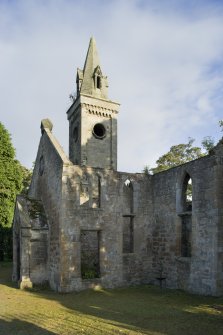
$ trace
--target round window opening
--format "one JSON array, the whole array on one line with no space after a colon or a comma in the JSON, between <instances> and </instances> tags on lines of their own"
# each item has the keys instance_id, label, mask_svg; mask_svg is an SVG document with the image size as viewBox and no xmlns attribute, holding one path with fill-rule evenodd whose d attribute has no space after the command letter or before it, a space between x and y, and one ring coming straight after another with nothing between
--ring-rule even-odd
<instances>
[{"instance_id":1,"label":"round window opening","mask_svg":"<svg viewBox=\"0 0 223 335\"><path fill-rule=\"evenodd\" d=\"M103 139L104 138L106 134L106 130L103 124L99 123L95 125L93 129L93 133L95 137L99 139Z\"/></svg>"}]
</instances>

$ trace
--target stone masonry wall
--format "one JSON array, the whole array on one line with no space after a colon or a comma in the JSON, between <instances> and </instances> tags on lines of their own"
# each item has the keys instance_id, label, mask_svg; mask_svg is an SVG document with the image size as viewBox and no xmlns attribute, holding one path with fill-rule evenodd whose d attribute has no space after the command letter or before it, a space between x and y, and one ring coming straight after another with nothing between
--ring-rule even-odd
<instances>
[{"instance_id":1,"label":"stone masonry wall","mask_svg":"<svg viewBox=\"0 0 223 335\"><path fill-rule=\"evenodd\" d=\"M219 294L223 295L223 138L215 148L214 153L216 157L216 162L217 164L215 168L215 180L216 190L217 200L218 216L218 220L217 243L217 251L218 255L217 262L217 285L216 283L218 295Z\"/></svg>"},{"instance_id":2,"label":"stone masonry wall","mask_svg":"<svg viewBox=\"0 0 223 335\"><path fill-rule=\"evenodd\" d=\"M153 180L153 205L154 211L153 242L153 262L152 267L154 272L158 273L160 264L162 264L163 270L166 276L168 287L185 289L185 290L202 294L219 294L216 286L217 258L218 258L217 251L218 211L219 211L218 198L216 190L217 181L216 168L216 157L212 155L191 162L158 174L154 175ZM181 219L180 215L182 211L181 197L183 181L186 173L188 173L192 179L193 198L192 213L192 236L191 257L181 257Z\"/></svg>"},{"instance_id":3,"label":"stone masonry wall","mask_svg":"<svg viewBox=\"0 0 223 335\"><path fill-rule=\"evenodd\" d=\"M32 283L39 284L43 284L43 283L48 281L48 267L47 269L48 263L47 265L48 260L47 255L48 257L48 231L46 230L31 230L30 247L30 278L32 282Z\"/></svg>"},{"instance_id":4,"label":"stone masonry wall","mask_svg":"<svg viewBox=\"0 0 223 335\"><path fill-rule=\"evenodd\" d=\"M216 191L217 183L216 156L212 155L152 176L146 176L142 174L132 174L116 172L111 170L72 166L64 167L63 174L61 225L61 267L62 278L59 290L64 291L79 290L99 283L106 287L144 283L160 283L157 279L161 274L166 277L167 287L184 289L193 292L204 294L218 294L216 278L218 250L222 250L217 243L217 233L219 225L219 204ZM80 234L84 230L100 231L99 249L100 269L100 279L89 281L81 279L81 251ZM184 178L187 173L191 176L193 184L193 195L191 257L182 257L181 253L182 213L182 194ZM133 248L127 252L123 248L123 231L126 220L132 223L133 229ZM96 181L100 175L101 182L100 201L100 207L94 207ZM131 200L125 189L126 180L131 183L133 191ZM84 184L87 194L85 202L80 203ZM134 201L130 206L129 201Z\"/></svg>"},{"instance_id":5,"label":"stone masonry wall","mask_svg":"<svg viewBox=\"0 0 223 335\"><path fill-rule=\"evenodd\" d=\"M145 283L159 284L158 278L162 276L166 278L166 285L170 288L178 288L197 293L217 295L222 294L223 262L223 241L221 235L223 228L222 218L223 198L222 194L223 184L223 155L222 144L210 155L175 168L150 176L118 172L110 169L94 168L74 165L66 158L50 133L46 132L42 137L38 153L30 192L30 196L42 200L49 222L49 236L48 249L49 253L48 268L50 285L53 289L63 292L80 290L100 284L105 287L116 287L126 285ZM81 235L82 231L91 231L98 239L98 253L100 278L82 278L81 269L81 257L83 249L81 245ZM187 257L182 257L182 219L185 215L191 218L191 255ZM192 211L188 212L183 203L183 194L185 179L189 176L192 180ZM128 228L130 236L126 237ZM129 248L125 247L129 242Z\"/></svg>"},{"instance_id":6,"label":"stone masonry wall","mask_svg":"<svg viewBox=\"0 0 223 335\"><path fill-rule=\"evenodd\" d=\"M148 233L151 228L151 224L148 219L148 215L151 210L151 200L148 199L149 187L149 178L141 174L135 175L124 173L119 173L112 170L99 169L86 167L70 166L64 170L63 183L63 188L61 238L61 254L63 258L61 262L61 271L63 276L59 290L66 291L79 290L100 282L100 284L106 287L114 287L124 285L134 284L148 281L151 264L151 257L150 242L148 242ZM81 231L94 231L99 233L99 249L100 271L100 279L89 281L81 279ZM133 221L133 252L129 253L123 253L123 224L127 214L130 214ZM129 209L127 208L124 189L125 180L131 180L133 187L133 196L134 212L128 213ZM89 192L89 197L86 203L80 204L82 185L82 181ZM99 207L94 207L95 190L98 186L98 176L101 184Z\"/></svg>"},{"instance_id":7,"label":"stone masonry wall","mask_svg":"<svg viewBox=\"0 0 223 335\"><path fill-rule=\"evenodd\" d=\"M62 181L62 172L65 158L60 154L61 148L49 130L48 129L43 132L40 143L35 165L32 182L29 193L30 198L41 199L45 209L50 228L49 231L48 251L49 255L48 264L48 277L51 287L55 289L59 286L60 280L60 221L62 189L61 185Z\"/></svg>"}]
</instances>

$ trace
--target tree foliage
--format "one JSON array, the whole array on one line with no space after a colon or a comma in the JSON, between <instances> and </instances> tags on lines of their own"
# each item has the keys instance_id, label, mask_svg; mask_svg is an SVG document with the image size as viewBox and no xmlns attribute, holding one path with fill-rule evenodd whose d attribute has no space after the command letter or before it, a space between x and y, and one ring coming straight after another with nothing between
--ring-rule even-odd
<instances>
[{"instance_id":1,"label":"tree foliage","mask_svg":"<svg viewBox=\"0 0 223 335\"><path fill-rule=\"evenodd\" d=\"M23 178L22 181L22 188L21 192L23 195L27 195L28 193L29 188L31 181L32 177L33 169L27 169L26 167L22 166L21 166Z\"/></svg>"},{"instance_id":2,"label":"tree foliage","mask_svg":"<svg viewBox=\"0 0 223 335\"><path fill-rule=\"evenodd\" d=\"M11 226L13 215L15 199L16 195L21 191L22 187L23 173L21 165L15 158L15 150L12 144L10 135L3 125L0 122L0 226Z\"/></svg>"},{"instance_id":3,"label":"tree foliage","mask_svg":"<svg viewBox=\"0 0 223 335\"><path fill-rule=\"evenodd\" d=\"M203 152L201 147L193 146L194 140L195 139L190 138L188 139L188 143L184 144L180 144L172 146L168 152L160 157L156 162L156 167L148 170L148 166L144 168L143 172L149 174L147 173L154 174L172 168L196 159L201 157L208 153L209 150L213 148L214 144L214 140L213 138L208 136L204 138L202 142L202 146L205 150L205 152Z\"/></svg>"},{"instance_id":4,"label":"tree foliage","mask_svg":"<svg viewBox=\"0 0 223 335\"><path fill-rule=\"evenodd\" d=\"M200 147L193 146L194 139L190 138L189 137L188 143L184 144L180 144L172 146L168 152L160 157L156 162L157 166L155 168L151 168L150 171L154 174L168 169L188 162L203 156L204 154L201 149Z\"/></svg>"},{"instance_id":5,"label":"tree foliage","mask_svg":"<svg viewBox=\"0 0 223 335\"><path fill-rule=\"evenodd\" d=\"M146 165L146 167L145 165L142 172L146 175L147 175L147 176L151 174L151 170L149 166L150 165Z\"/></svg>"},{"instance_id":6,"label":"tree foliage","mask_svg":"<svg viewBox=\"0 0 223 335\"><path fill-rule=\"evenodd\" d=\"M3 260L5 255L8 259L12 257L12 233L11 228L14 211L15 199L17 194L21 192L26 195L31 179L32 171L22 166L15 156L15 150L12 144L10 135L2 123L0 123L0 260Z\"/></svg>"},{"instance_id":7,"label":"tree foliage","mask_svg":"<svg viewBox=\"0 0 223 335\"><path fill-rule=\"evenodd\" d=\"M145 175L154 174L180 165L201 157L209 153L210 150L214 148L215 144L214 138L210 136L203 137L201 144L202 148L194 146L193 147L194 139L190 138L188 139L188 143L184 144L180 144L172 146L168 152L160 157L156 162L157 167L151 168L147 165L144 167L143 172ZM220 120L218 123L221 130L223 133L223 120ZM204 151L201 151L203 147Z\"/></svg>"},{"instance_id":8,"label":"tree foliage","mask_svg":"<svg viewBox=\"0 0 223 335\"><path fill-rule=\"evenodd\" d=\"M214 138L211 137L211 136L208 136L204 137L201 143L202 146L205 150L207 154L214 146L215 144Z\"/></svg>"}]
</instances>

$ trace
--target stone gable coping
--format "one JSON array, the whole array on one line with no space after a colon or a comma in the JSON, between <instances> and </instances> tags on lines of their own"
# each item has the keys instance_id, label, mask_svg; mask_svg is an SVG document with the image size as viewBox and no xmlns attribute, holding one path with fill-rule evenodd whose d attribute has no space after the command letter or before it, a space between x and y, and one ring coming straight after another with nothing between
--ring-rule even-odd
<instances>
[{"instance_id":1,"label":"stone gable coping","mask_svg":"<svg viewBox=\"0 0 223 335\"><path fill-rule=\"evenodd\" d=\"M59 143L58 141L49 129L45 129L45 133L47 136L49 140L52 144L59 157L60 157L63 162L63 164L68 165L72 165L72 163L68 158L65 153L62 147Z\"/></svg>"}]
</instances>

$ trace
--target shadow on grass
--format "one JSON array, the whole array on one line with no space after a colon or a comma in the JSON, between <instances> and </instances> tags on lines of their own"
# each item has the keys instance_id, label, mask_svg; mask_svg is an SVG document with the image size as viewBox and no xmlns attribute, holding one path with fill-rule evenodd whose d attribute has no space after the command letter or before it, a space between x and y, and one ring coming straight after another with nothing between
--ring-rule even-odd
<instances>
[{"instance_id":1,"label":"shadow on grass","mask_svg":"<svg viewBox=\"0 0 223 335\"><path fill-rule=\"evenodd\" d=\"M113 327L118 327L121 333L128 334L132 332L143 334L190 335L202 335L206 334L211 335L223 335L223 298L206 297L189 294L179 291L164 289L161 291L159 287L149 286L139 286L137 287L123 288L111 290L89 290L77 293L60 294L46 289L44 290L38 289L29 291L34 298L46 299L48 301L55 301L65 308L67 321L71 322L73 327L79 323L86 322L85 326L87 331L82 334L115 334ZM13 287L6 277L3 279L4 284ZM51 334L47 331L40 334ZM29 334L39 334L34 331ZM110 331L107 330L110 324Z\"/></svg>"},{"instance_id":2,"label":"shadow on grass","mask_svg":"<svg viewBox=\"0 0 223 335\"><path fill-rule=\"evenodd\" d=\"M0 335L8 335L12 334L23 335L55 335L56 333L46 330L40 327L28 322L23 321L16 319L8 320L4 320L0 319Z\"/></svg>"},{"instance_id":3,"label":"shadow on grass","mask_svg":"<svg viewBox=\"0 0 223 335\"><path fill-rule=\"evenodd\" d=\"M17 283L13 282L12 281L12 262L0 262L0 284L2 284L12 288L16 288L18 286Z\"/></svg>"},{"instance_id":4,"label":"shadow on grass","mask_svg":"<svg viewBox=\"0 0 223 335\"><path fill-rule=\"evenodd\" d=\"M72 315L78 312L82 314L101 319L108 324L119 327L119 329L136 331L146 334L188 335L191 334L202 335L206 334L223 335L223 313L220 308L223 308L223 298L204 297L191 295L180 291L165 290L161 291L158 287L148 286L140 286L134 287L111 290L101 290L97 291L89 290L78 293L60 294L53 292L45 291L33 292L33 294L49 299L55 300L68 309L68 313ZM219 305L219 309L215 308Z\"/></svg>"}]
</instances>

